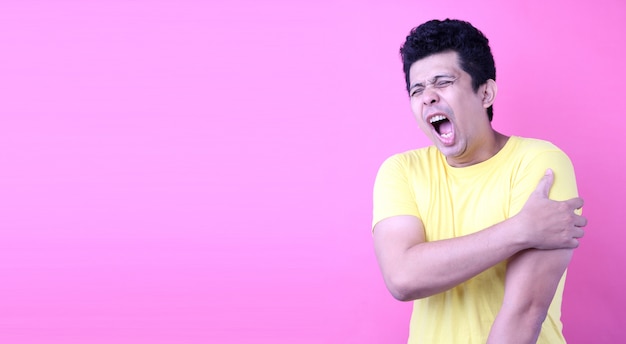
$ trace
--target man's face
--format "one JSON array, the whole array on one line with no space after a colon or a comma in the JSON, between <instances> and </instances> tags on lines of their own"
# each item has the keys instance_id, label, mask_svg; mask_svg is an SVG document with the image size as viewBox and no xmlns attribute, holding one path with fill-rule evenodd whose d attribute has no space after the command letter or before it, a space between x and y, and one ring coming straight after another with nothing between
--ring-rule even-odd
<instances>
[{"instance_id":1,"label":"man's face","mask_svg":"<svg viewBox=\"0 0 626 344\"><path fill-rule=\"evenodd\" d=\"M448 163L452 166L466 166L482 161L486 136L493 138L493 132L486 113L485 92L486 84L480 86L477 92L473 91L471 76L461 69L457 52L451 51L429 56L413 63L409 70L411 103L412 110L422 131L430 138L433 143L447 158Z\"/></svg>"}]
</instances>

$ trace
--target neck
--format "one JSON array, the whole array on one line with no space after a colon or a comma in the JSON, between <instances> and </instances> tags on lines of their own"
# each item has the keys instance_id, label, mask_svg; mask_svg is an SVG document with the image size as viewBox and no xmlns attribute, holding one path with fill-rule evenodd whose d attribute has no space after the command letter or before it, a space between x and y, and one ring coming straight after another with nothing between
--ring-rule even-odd
<instances>
[{"instance_id":1,"label":"neck","mask_svg":"<svg viewBox=\"0 0 626 344\"><path fill-rule=\"evenodd\" d=\"M468 147L464 154L458 157L446 157L448 164L453 167L465 167L477 164L487 160L496 155L505 145L510 138L492 129L491 135L486 135L482 141L472 150Z\"/></svg>"}]
</instances>

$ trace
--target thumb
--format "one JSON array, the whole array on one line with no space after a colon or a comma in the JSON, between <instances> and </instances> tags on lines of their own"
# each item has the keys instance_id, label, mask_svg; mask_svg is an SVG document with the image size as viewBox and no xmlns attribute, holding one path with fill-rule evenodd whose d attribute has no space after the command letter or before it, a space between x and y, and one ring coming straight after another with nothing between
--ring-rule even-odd
<instances>
[{"instance_id":1,"label":"thumb","mask_svg":"<svg viewBox=\"0 0 626 344\"><path fill-rule=\"evenodd\" d=\"M547 169L544 175L540 180L536 188L536 192L537 192L541 195L547 198L549 197L549 193L553 183L554 177L553 172L551 169Z\"/></svg>"}]
</instances>

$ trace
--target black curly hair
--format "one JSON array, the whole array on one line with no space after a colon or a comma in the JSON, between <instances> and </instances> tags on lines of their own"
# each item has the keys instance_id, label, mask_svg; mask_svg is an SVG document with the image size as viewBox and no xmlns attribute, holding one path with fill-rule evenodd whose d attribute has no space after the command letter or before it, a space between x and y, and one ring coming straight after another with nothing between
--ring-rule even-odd
<instances>
[{"instance_id":1,"label":"black curly hair","mask_svg":"<svg viewBox=\"0 0 626 344\"><path fill-rule=\"evenodd\" d=\"M433 20L426 22L411 30L400 50L406 82L407 91L410 90L409 69L414 62L434 54L449 51L457 51L460 61L460 67L471 76L473 91L477 91L480 85L484 84L489 79L496 80L496 72L494 59L486 37L483 33L466 21L451 19ZM493 119L493 108L491 105L487 110L489 121Z\"/></svg>"}]
</instances>

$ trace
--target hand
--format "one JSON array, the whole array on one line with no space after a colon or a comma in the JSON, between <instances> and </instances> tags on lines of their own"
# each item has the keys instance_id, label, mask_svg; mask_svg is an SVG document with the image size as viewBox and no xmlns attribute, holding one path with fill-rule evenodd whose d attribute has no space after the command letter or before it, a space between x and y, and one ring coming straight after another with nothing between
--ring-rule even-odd
<instances>
[{"instance_id":1,"label":"hand","mask_svg":"<svg viewBox=\"0 0 626 344\"><path fill-rule=\"evenodd\" d=\"M549 192L555 179L552 170L548 169L516 218L520 221L522 234L529 248L544 249L560 249L564 248L571 249L579 246L578 239L583 237L584 233L583 228L588 223L585 217L575 214L574 210L582 208L584 201L580 198L574 198L564 201L554 201L549 199Z\"/></svg>"}]
</instances>

